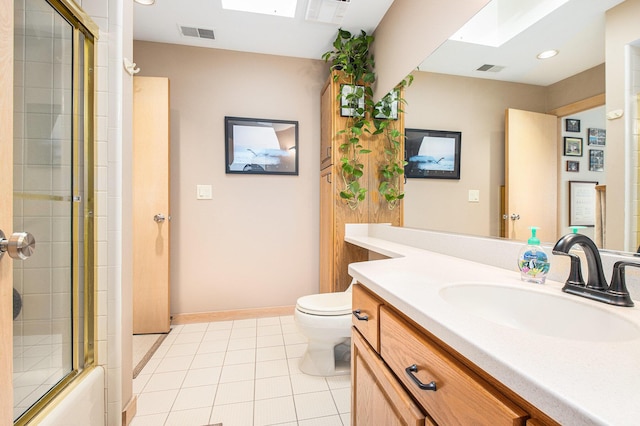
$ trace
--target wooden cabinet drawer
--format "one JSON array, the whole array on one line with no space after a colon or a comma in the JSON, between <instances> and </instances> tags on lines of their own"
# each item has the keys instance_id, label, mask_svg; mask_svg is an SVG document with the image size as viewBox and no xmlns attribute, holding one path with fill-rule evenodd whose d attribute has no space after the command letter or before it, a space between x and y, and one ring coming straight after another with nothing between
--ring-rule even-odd
<instances>
[{"instance_id":1,"label":"wooden cabinet drawer","mask_svg":"<svg viewBox=\"0 0 640 426\"><path fill-rule=\"evenodd\" d=\"M352 307L353 311L352 320L353 324L374 349L379 354L379 310L382 302L360 284L355 284L352 289Z\"/></svg>"},{"instance_id":2,"label":"wooden cabinet drawer","mask_svg":"<svg viewBox=\"0 0 640 426\"><path fill-rule=\"evenodd\" d=\"M419 408L393 374L357 331L352 332L352 357L353 361L352 378L352 425L357 426L364 426L379 425L392 426L397 425L414 426L435 425Z\"/></svg>"},{"instance_id":3,"label":"wooden cabinet drawer","mask_svg":"<svg viewBox=\"0 0 640 426\"><path fill-rule=\"evenodd\" d=\"M417 330L407 324L387 307L383 306L380 310L380 352L381 356L410 392L433 419L440 425L512 425L523 424L528 416L523 410L500 394L488 384ZM424 384L435 382L436 390L422 390L412 378L411 375ZM406 369L414 364L417 368L413 373Z\"/></svg>"}]
</instances>

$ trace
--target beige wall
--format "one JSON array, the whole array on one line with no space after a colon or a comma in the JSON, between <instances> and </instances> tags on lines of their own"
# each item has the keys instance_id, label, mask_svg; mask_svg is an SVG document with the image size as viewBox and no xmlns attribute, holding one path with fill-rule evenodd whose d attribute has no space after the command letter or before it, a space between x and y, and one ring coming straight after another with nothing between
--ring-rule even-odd
<instances>
[{"instance_id":1,"label":"beige wall","mask_svg":"<svg viewBox=\"0 0 640 426\"><path fill-rule=\"evenodd\" d=\"M328 72L324 62L145 42L134 42L135 62L142 68L141 75L168 76L171 82L172 170L172 313L188 313L295 304L296 297L318 291L319 131L319 92ZM416 72L415 82L406 92L406 127L441 130L461 130L462 134L461 180L410 179L406 185L405 226L498 236L500 223L500 186L504 184L504 112L507 107L543 112L549 109L546 87ZM224 171L224 115L295 120L300 121L300 176L264 176L226 175ZM213 185L213 201L195 200L196 184ZM480 190L480 203L468 203L469 189Z\"/></svg>"},{"instance_id":2,"label":"beige wall","mask_svg":"<svg viewBox=\"0 0 640 426\"><path fill-rule=\"evenodd\" d=\"M378 76L375 87L374 99L379 99L391 90L472 17L490 1L488 0L449 0L445 2L438 0L395 0L374 32L375 40L372 50L376 60L376 71Z\"/></svg>"},{"instance_id":3,"label":"beige wall","mask_svg":"<svg viewBox=\"0 0 640 426\"><path fill-rule=\"evenodd\" d=\"M545 87L489 80L416 72L413 85L407 89L405 97L407 101L405 122L407 128L462 131L461 173L460 180L439 179L408 179L405 189L405 226L489 236L498 236L500 228L500 186L504 184L504 117L506 107L545 113L546 108ZM468 203L468 190L480 190L480 203Z\"/></svg>"},{"instance_id":4,"label":"beige wall","mask_svg":"<svg viewBox=\"0 0 640 426\"><path fill-rule=\"evenodd\" d=\"M298 297L318 291L319 265L318 261L320 100L319 93L328 73L327 65L319 60L309 60L144 42L134 42L134 59L141 69L140 75L169 77L171 86L171 213L172 217L171 248L171 313L189 313L289 305L293 305ZM234 175L225 173L224 148L224 116L295 120L299 121L299 176ZM197 184L213 185L213 200L196 200Z\"/></svg>"},{"instance_id":5,"label":"beige wall","mask_svg":"<svg viewBox=\"0 0 640 426\"><path fill-rule=\"evenodd\" d=\"M551 85L547 86L547 111L568 105L574 102L605 93L605 64L602 64L570 77Z\"/></svg>"}]
</instances>

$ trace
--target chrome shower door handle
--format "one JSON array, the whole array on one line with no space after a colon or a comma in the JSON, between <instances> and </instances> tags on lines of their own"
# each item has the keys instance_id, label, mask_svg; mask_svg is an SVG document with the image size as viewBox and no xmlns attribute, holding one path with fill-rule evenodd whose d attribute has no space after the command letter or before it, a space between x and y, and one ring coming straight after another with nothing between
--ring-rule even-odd
<instances>
[{"instance_id":1,"label":"chrome shower door handle","mask_svg":"<svg viewBox=\"0 0 640 426\"><path fill-rule=\"evenodd\" d=\"M6 251L12 259L24 260L30 257L33 253L35 249L35 239L32 234L25 232L15 232L6 240L4 232L0 230L0 259Z\"/></svg>"},{"instance_id":2,"label":"chrome shower door handle","mask_svg":"<svg viewBox=\"0 0 640 426\"><path fill-rule=\"evenodd\" d=\"M163 223L165 220L165 216L162 214L156 214L155 216L154 214L153 220L157 223Z\"/></svg>"}]
</instances>

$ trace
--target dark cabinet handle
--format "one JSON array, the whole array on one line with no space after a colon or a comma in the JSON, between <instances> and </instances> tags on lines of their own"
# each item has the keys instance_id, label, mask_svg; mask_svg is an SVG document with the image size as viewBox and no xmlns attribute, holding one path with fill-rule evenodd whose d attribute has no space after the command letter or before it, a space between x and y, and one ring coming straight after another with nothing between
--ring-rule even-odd
<instances>
[{"instance_id":1,"label":"dark cabinet handle","mask_svg":"<svg viewBox=\"0 0 640 426\"><path fill-rule=\"evenodd\" d=\"M358 320L363 321L368 321L368 316L366 315L360 315L361 311L362 310L358 309L353 311L353 314Z\"/></svg>"},{"instance_id":2,"label":"dark cabinet handle","mask_svg":"<svg viewBox=\"0 0 640 426\"><path fill-rule=\"evenodd\" d=\"M409 376L418 387L423 390L433 391L437 390L435 381L431 381L430 383L426 384L422 383L413 373L417 373L418 369L416 364L413 364L405 369L405 370Z\"/></svg>"}]
</instances>

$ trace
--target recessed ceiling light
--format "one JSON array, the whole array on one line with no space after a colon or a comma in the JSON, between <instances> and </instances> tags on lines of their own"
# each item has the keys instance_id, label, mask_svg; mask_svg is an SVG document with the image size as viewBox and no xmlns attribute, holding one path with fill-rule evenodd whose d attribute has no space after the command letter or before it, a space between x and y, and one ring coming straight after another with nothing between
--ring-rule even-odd
<instances>
[{"instance_id":1,"label":"recessed ceiling light","mask_svg":"<svg viewBox=\"0 0 640 426\"><path fill-rule=\"evenodd\" d=\"M540 53L536 56L539 59L546 59L551 58L557 55L560 52L557 50L553 49L551 50L547 50Z\"/></svg>"},{"instance_id":2,"label":"recessed ceiling light","mask_svg":"<svg viewBox=\"0 0 640 426\"><path fill-rule=\"evenodd\" d=\"M153 5L155 2L155 0L134 0L134 2L140 4L140 5L144 5L148 6L149 5Z\"/></svg>"},{"instance_id":3,"label":"recessed ceiling light","mask_svg":"<svg viewBox=\"0 0 640 426\"><path fill-rule=\"evenodd\" d=\"M223 9L246 12L279 16L293 18L295 15L297 0L222 0L221 3Z\"/></svg>"}]
</instances>

